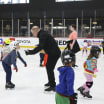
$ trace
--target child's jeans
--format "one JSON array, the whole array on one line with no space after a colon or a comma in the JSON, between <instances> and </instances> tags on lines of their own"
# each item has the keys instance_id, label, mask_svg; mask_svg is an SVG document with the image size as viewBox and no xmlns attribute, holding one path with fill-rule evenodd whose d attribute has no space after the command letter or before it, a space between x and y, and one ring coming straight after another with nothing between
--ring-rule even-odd
<instances>
[{"instance_id":1,"label":"child's jeans","mask_svg":"<svg viewBox=\"0 0 104 104\"><path fill-rule=\"evenodd\" d=\"M11 66L7 65L6 63L2 61L2 65L4 69L4 70L6 73L6 82L7 82L11 81L12 71L11 70Z\"/></svg>"}]
</instances>

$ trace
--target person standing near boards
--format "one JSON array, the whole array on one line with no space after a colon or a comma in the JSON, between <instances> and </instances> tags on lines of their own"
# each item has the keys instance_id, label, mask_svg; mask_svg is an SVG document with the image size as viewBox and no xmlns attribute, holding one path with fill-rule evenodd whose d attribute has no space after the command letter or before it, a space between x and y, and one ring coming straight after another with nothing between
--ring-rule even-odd
<instances>
[{"instance_id":1,"label":"person standing near boards","mask_svg":"<svg viewBox=\"0 0 104 104\"><path fill-rule=\"evenodd\" d=\"M75 54L80 51L80 49L79 45L77 41L77 36L76 25L72 24L72 26L71 24L69 28L71 32L69 35L69 41L67 41L67 47L65 47L69 49L67 50L70 50ZM73 65L71 66L76 67L78 65L75 65L76 63L76 58L74 57Z\"/></svg>"}]
</instances>

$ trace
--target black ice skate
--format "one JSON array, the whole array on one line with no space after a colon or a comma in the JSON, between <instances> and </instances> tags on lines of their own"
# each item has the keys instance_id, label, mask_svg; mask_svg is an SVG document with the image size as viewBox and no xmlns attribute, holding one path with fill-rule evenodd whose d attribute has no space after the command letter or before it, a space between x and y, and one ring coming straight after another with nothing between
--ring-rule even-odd
<instances>
[{"instance_id":1,"label":"black ice skate","mask_svg":"<svg viewBox=\"0 0 104 104\"><path fill-rule=\"evenodd\" d=\"M11 82L7 82L5 86L6 89L10 88L11 89L15 87L15 86L16 85Z\"/></svg>"},{"instance_id":2,"label":"black ice skate","mask_svg":"<svg viewBox=\"0 0 104 104\"><path fill-rule=\"evenodd\" d=\"M83 96L88 98L92 98L92 97L89 92L85 92L84 91Z\"/></svg>"},{"instance_id":3,"label":"black ice skate","mask_svg":"<svg viewBox=\"0 0 104 104\"><path fill-rule=\"evenodd\" d=\"M80 92L83 96L83 92L85 88L81 87L80 88L79 86L78 91L80 91Z\"/></svg>"},{"instance_id":4,"label":"black ice skate","mask_svg":"<svg viewBox=\"0 0 104 104\"><path fill-rule=\"evenodd\" d=\"M47 87L49 88L45 89L45 92L51 92L51 91L55 92L55 87Z\"/></svg>"},{"instance_id":5,"label":"black ice skate","mask_svg":"<svg viewBox=\"0 0 104 104\"><path fill-rule=\"evenodd\" d=\"M50 86L49 82L44 85L45 87L49 87Z\"/></svg>"},{"instance_id":6,"label":"black ice skate","mask_svg":"<svg viewBox=\"0 0 104 104\"><path fill-rule=\"evenodd\" d=\"M40 67L43 67L42 63L41 65L40 63Z\"/></svg>"},{"instance_id":7,"label":"black ice skate","mask_svg":"<svg viewBox=\"0 0 104 104\"><path fill-rule=\"evenodd\" d=\"M12 84L15 88L15 84L13 84L10 80L10 84Z\"/></svg>"}]
</instances>

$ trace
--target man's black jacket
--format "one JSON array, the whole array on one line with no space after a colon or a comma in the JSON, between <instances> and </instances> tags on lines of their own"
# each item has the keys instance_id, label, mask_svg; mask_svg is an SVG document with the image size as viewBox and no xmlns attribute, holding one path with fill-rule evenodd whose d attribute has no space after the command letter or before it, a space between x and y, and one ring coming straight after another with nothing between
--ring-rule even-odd
<instances>
[{"instance_id":1,"label":"man's black jacket","mask_svg":"<svg viewBox=\"0 0 104 104\"><path fill-rule=\"evenodd\" d=\"M47 54L52 56L59 55L60 55L61 52L54 38L49 34L47 34L49 33L43 30L40 30L38 34L39 41L39 45L35 48L32 50L30 50L26 53L29 54L35 54L41 50L43 49Z\"/></svg>"}]
</instances>

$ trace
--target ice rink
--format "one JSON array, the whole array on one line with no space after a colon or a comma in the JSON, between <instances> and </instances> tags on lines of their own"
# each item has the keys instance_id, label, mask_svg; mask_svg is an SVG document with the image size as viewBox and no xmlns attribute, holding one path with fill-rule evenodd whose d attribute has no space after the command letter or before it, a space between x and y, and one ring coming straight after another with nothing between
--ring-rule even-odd
<instances>
[{"instance_id":1,"label":"ice rink","mask_svg":"<svg viewBox=\"0 0 104 104\"><path fill-rule=\"evenodd\" d=\"M5 87L5 74L0 61L0 104L55 104L55 93L50 93L48 94L44 93L44 84L47 83L47 76L45 68L39 67L39 65L40 59L39 54L28 56L26 56L23 49L20 50L21 55L26 61L28 66L26 68L18 59L17 64L19 71L16 73L13 69L12 72L12 82L16 85L15 89L11 90L6 90ZM104 57L102 53L101 53L100 57L98 60L98 68L99 72L95 74L97 74L97 78L94 78L94 84L91 90L91 94L93 97L92 101L84 98L79 94L78 97L78 104L104 104ZM79 67L74 69L75 71L75 90L85 82L85 78L83 74L83 63L86 59L87 58L86 55L82 56L81 50L76 56L77 56L77 64ZM55 75L57 84L58 82L58 78L59 74L57 70L58 66L62 66L61 60L59 59L55 69Z\"/></svg>"}]
</instances>

